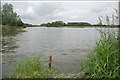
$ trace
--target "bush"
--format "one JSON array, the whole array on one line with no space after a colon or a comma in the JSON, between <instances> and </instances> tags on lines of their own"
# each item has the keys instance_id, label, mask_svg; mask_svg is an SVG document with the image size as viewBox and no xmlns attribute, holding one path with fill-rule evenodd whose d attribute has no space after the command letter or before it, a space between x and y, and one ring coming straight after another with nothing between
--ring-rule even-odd
<instances>
[{"instance_id":1,"label":"bush","mask_svg":"<svg viewBox=\"0 0 120 80\"><path fill-rule=\"evenodd\" d=\"M2 31L2 35L5 36L12 36L10 35L15 36L13 35L17 34L17 32L15 28L8 27L7 25L1 25L2 29L1 27Z\"/></svg>"},{"instance_id":2,"label":"bush","mask_svg":"<svg viewBox=\"0 0 120 80\"><path fill-rule=\"evenodd\" d=\"M41 61L39 57L35 57L31 59L30 58L26 58L25 62L22 62L20 59L16 67L16 70L15 71L17 76L15 77L20 78L50 78L54 75L53 74L52 70L51 70L47 68L41 64Z\"/></svg>"},{"instance_id":3,"label":"bush","mask_svg":"<svg viewBox=\"0 0 120 80\"><path fill-rule=\"evenodd\" d=\"M20 28L18 29L12 26L4 25L2 25L0 26L2 30L2 36L14 36L19 33L21 32L25 32L26 31L21 29L23 28Z\"/></svg>"}]
</instances>

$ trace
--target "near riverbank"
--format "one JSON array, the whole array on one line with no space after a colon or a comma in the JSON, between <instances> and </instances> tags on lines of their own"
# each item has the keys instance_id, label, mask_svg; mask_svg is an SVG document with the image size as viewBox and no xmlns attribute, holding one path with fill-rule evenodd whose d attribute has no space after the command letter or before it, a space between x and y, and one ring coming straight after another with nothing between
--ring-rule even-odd
<instances>
[{"instance_id":1,"label":"near riverbank","mask_svg":"<svg viewBox=\"0 0 120 80\"><path fill-rule=\"evenodd\" d=\"M24 32L25 32L25 29L24 31L22 27L18 28L12 26L6 25L0 25L0 28L2 32L2 36L14 36L19 33Z\"/></svg>"}]
</instances>

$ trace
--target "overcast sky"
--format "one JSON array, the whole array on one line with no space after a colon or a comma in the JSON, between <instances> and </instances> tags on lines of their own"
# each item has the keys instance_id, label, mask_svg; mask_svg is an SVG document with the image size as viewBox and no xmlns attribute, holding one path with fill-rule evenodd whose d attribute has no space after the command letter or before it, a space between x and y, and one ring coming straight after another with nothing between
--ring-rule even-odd
<instances>
[{"instance_id":1,"label":"overcast sky","mask_svg":"<svg viewBox=\"0 0 120 80\"><path fill-rule=\"evenodd\" d=\"M67 1L62 2L64 1L57 2L59 1L54 2L42 1L36 2L38 1L33 1L17 2L19 1L15 2L16 1L12 2L11 1L9 2L2 2L2 5L6 3L11 3L14 7L14 11L19 15L23 22L33 24L39 24L48 22L57 21L72 22L70 21L79 22L88 22L92 24L97 24L98 22L98 18L99 16L103 16L105 17L106 15L111 16L113 14L114 10L114 8L118 9L118 2L113 1L109 2L104 2L106 1L100 2L96 2L88 1L90 2L76 1L69 2Z\"/></svg>"}]
</instances>

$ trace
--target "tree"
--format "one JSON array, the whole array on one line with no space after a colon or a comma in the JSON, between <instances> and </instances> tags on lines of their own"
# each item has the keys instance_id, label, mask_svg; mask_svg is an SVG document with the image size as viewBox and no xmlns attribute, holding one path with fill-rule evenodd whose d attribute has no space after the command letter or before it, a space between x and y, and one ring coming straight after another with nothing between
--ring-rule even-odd
<instances>
[{"instance_id":1,"label":"tree","mask_svg":"<svg viewBox=\"0 0 120 80\"><path fill-rule=\"evenodd\" d=\"M85 22L69 22L65 25L68 26L90 26L92 24Z\"/></svg>"},{"instance_id":2,"label":"tree","mask_svg":"<svg viewBox=\"0 0 120 80\"><path fill-rule=\"evenodd\" d=\"M51 23L47 23L47 27L51 27Z\"/></svg>"},{"instance_id":3,"label":"tree","mask_svg":"<svg viewBox=\"0 0 120 80\"><path fill-rule=\"evenodd\" d=\"M12 17L11 16L13 13L13 6L11 4L5 3L7 4L3 5L2 16L3 25L4 23L5 25L8 24L10 25L12 23L11 19Z\"/></svg>"},{"instance_id":4,"label":"tree","mask_svg":"<svg viewBox=\"0 0 120 80\"><path fill-rule=\"evenodd\" d=\"M48 24L44 23L39 26L48 26L46 25Z\"/></svg>"},{"instance_id":5,"label":"tree","mask_svg":"<svg viewBox=\"0 0 120 80\"><path fill-rule=\"evenodd\" d=\"M0 26L2 23L2 11L0 11ZM0 4L1 5L1 2ZM0 8L1 10L1 7Z\"/></svg>"},{"instance_id":6,"label":"tree","mask_svg":"<svg viewBox=\"0 0 120 80\"><path fill-rule=\"evenodd\" d=\"M18 25L22 26L23 24L23 23L19 17L16 12L13 11L13 6L14 5L10 4L7 3L3 5L2 12L2 24L5 25L16 26L20 26Z\"/></svg>"},{"instance_id":7,"label":"tree","mask_svg":"<svg viewBox=\"0 0 120 80\"><path fill-rule=\"evenodd\" d=\"M25 24L20 20L22 19L18 19L17 24L17 26L23 26Z\"/></svg>"},{"instance_id":8,"label":"tree","mask_svg":"<svg viewBox=\"0 0 120 80\"><path fill-rule=\"evenodd\" d=\"M48 22L47 24L41 24L41 26L54 27L62 27L66 24L62 21L56 21L54 22L50 22L52 23Z\"/></svg>"}]
</instances>

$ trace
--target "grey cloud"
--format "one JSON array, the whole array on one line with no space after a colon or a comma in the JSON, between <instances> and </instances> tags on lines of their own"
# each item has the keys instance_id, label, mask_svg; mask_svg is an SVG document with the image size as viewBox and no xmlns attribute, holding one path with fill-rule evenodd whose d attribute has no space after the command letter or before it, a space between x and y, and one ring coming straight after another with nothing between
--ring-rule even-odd
<instances>
[{"instance_id":1,"label":"grey cloud","mask_svg":"<svg viewBox=\"0 0 120 80\"><path fill-rule=\"evenodd\" d=\"M39 5L35 7L34 8L35 11L38 15L43 16L50 15L57 11L58 10L62 10L61 3L57 3L49 2L50 3L46 2L42 2L41 5Z\"/></svg>"},{"instance_id":2,"label":"grey cloud","mask_svg":"<svg viewBox=\"0 0 120 80\"><path fill-rule=\"evenodd\" d=\"M113 12L115 7L116 9L118 5L118 3L116 2L56 2L58 1L54 2L37 2L33 1L35 2L10 2L8 3L12 3L14 7L16 12L19 14L23 21L34 24L40 24L40 23L52 21L57 20L62 20L67 22L68 21L86 21L92 23L97 23L97 20L99 16L102 16L108 14L106 15L111 15Z\"/></svg>"},{"instance_id":3,"label":"grey cloud","mask_svg":"<svg viewBox=\"0 0 120 80\"><path fill-rule=\"evenodd\" d=\"M107 9L102 9L100 10L97 8L90 11L97 13L100 13L106 10Z\"/></svg>"},{"instance_id":4,"label":"grey cloud","mask_svg":"<svg viewBox=\"0 0 120 80\"><path fill-rule=\"evenodd\" d=\"M21 15L20 17L24 19L31 20L37 19L35 17L28 14L29 15Z\"/></svg>"}]
</instances>

